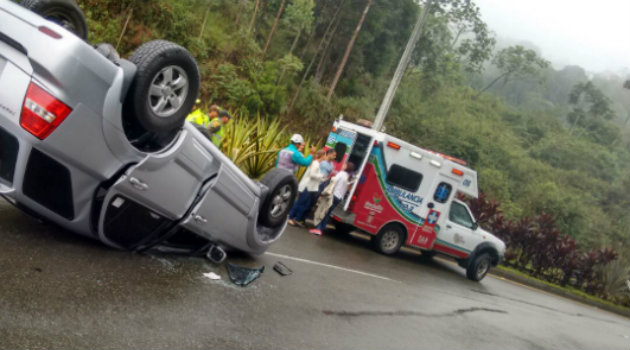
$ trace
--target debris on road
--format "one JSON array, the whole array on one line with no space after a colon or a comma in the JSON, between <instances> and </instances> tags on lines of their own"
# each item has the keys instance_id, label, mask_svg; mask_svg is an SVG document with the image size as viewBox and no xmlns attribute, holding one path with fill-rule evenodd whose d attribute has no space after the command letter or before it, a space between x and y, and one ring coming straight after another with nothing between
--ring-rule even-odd
<instances>
[{"instance_id":1,"label":"debris on road","mask_svg":"<svg viewBox=\"0 0 630 350\"><path fill-rule=\"evenodd\" d=\"M291 275L293 271L281 262L277 262L273 267L273 269L281 275L284 276Z\"/></svg>"},{"instance_id":2,"label":"debris on road","mask_svg":"<svg viewBox=\"0 0 630 350\"><path fill-rule=\"evenodd\" d=\"M212 280L220 280L221 278L221 276L213 272L208 272L210 273L203 273L203 276Z\"/></svg>"},{"instance_id":3,"label":"debris on road","mask_svg":"<svg viewBox=\"0 0 630 350\"><path fill-rule=\"evenodd\" d=\"M226 265L229 277L232 282L237 285L242 286L246 286L258 278L263 273L265 266L258 268L249 268L227 263Z\"/></svg>"}]
</instances>

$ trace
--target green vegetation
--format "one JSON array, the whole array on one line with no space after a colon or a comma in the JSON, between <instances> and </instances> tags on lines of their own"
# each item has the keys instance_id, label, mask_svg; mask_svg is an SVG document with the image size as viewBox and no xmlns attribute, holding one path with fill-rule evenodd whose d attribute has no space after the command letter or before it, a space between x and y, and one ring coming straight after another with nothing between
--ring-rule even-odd
<instances>
[{"instance_id":1,"label":"green vegetation","mask_svg":"<svg viewBox=\"0 0 630 350\"><path fill-rule=\"evenodd\" d=\"M534 47L499 45L481 18L473 1L449 0L435 4L384 126L390 133L424 147L464 159L479 172L480 187L489 197L499 201L505 219L516 221L549 213L560 232L575 239L582 251L613 246L618 258L604 267L608 281L628 279L628 269L612 266L630 266L630 79L612 74L589 75L581 67L571 66L555 71ZM257 177L269 167L269 153L284 145L277 141L296 131L322 141L333 119L342 114L349 120L373 118L421 8L412 0L159 0L147 2L127 0L78 0L88 15L91 43L110 42L126 57L144 41L157 38L172 40L188 48L198 60L203 77L201 98L207 103L216 102L236 112L236 125L248 131L249 143L235 135L229 149L253 147L254 159L239 155ZM611 282L607 294L619 296L617 302L629 304L627 288ZM254 141L253 130L268 141ZM266 118L272 124L262 124L258 116ZM346 65L342 64L345 52L349 52ZM262 132L272 126L274 133Z\"/></svg>"},{"instance_id":2,"label":"green vegetation","mask_svg":"<svg viewBox=\"0 0 630 350\"><path fill-rule=\"evenodd\" d=\"M562 287L544 280L538 279L522 272L516 269L504 266L498 266L497 268L505 272L510 275L516 275L524 279L534 281L538 283L542 284L550 288L559 292L560 295L564 294L569 293L576 296L581 299L594 302L600 304L606 305L619 311L623 314L627 315L630 310L630 308L626 307L622 307L617 304L611 302L607 300L596 297L571 287Z\"/></svg>"}]
</instances>

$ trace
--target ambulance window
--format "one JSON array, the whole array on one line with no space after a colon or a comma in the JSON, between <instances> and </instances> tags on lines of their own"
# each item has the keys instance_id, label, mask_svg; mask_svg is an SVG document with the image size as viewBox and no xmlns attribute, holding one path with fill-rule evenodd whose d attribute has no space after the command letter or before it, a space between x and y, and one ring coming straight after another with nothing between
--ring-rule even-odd
<instances>
[{"instance_id":1,"label":"ambulance window","mask_svg":"<svg viewBox=\"0 0 630 350\"><path fill-rule=\"evenodd\" d=\"M474 225L474 222L467 210L466 207L461 204L456 202L452 202L451 205L449 215L449 220L452 222L468 228L473 229Z\"/></svg>"},{"instance_id":2,"label":"ambulance window","mask_svg":"<svg viewBox=\"0 0 630 350\"><path fill-rule=\"evenodd\" d=\"M452 191L452 187L449 183L441 182L437 187L434 194L434 200L439 203L446 203L448 200Z\"/></svg>"},{"instance_id":3,"label":"ambulance window","mask_svg":"<svg viewBox=\"0 0 630 350\"><path fill-rule=\"evenodd\" d=\"M347 149L347 145L341 142L337 142L339 143L336 143L334 149L336 153L335 163L336 162L338 163L342 161Z\"/></svg>"},{"instance_id":4,"label":"ambulance window","mask_svg":"<svg viewBox=\"0 0 630 350\"><path fill-rule=\"evenodd\" d=\"M388 171L386 180L388 184L396 186L411 192L416 192L419 187L423 177L422 174L396 164L393 164Z\"/></svg>"}]
</instances>

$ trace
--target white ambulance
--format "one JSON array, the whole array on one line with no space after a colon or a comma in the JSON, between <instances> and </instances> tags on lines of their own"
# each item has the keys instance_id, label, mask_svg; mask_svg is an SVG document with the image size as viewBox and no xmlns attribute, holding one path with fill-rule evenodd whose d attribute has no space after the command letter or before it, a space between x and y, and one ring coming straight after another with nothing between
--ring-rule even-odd
<instances>
[{"instance_id":1,"label":"white ambulance","mask_svg":"<svg viewBox=\"0 0 630 350\"><path fill-rule=\"evenodd\" d=\"M421 250L425 259L437 253L455 258L471 280L478 281L484 277L492 265L496 266L503 257L506 246L500 239L479 227L471 211L465 203L455 198L457 191L472 197L478 197L477 173L466 166L464 161L415 146L385 133L338 119L334 124L325 146L337 150L336 167L337 171L346 162L354 162L356 179L346 198L332 213L338 231L347 232L358 229L371 235L374 248L387 256L396 253L403 245Z\"/></svg>"}]
</instances>

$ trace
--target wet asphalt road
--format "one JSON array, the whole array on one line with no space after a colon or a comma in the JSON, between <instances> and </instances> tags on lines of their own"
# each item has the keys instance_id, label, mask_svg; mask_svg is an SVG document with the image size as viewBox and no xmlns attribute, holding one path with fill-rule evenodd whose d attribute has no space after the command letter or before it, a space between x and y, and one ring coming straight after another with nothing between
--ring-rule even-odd
<instances>
[{"instance_id":1,"label":"wet asphalt road","mask_svg":"<svg viewBox=\"0 0 630 350\"><path fill-rule=\"evenodd\" d=\"M20 349L57 348L71 349L84 348L169 348L380 349L384 348L511 349L630 349L630 321L619 316L491 276L478 283L467 280L462 269L448 261L438 259L429 263L419 262L415 254L403 254L391 259L373 252L366 241L352 236L311 236L303 229L290 228L268 253L260 257L231 255L228 261L251 267L266 265L266 270L260 278L244 289L230 283L224 266L217 266L203 259L168 255L146 255L115 251L96 242L30 219L0 200L0 348ZM282 277L271 268L278 261L282 261L294 271L292 276ZM206 272L215 272L223 276L219 282L202 277Z\"/></svg>"}]
</instances>

